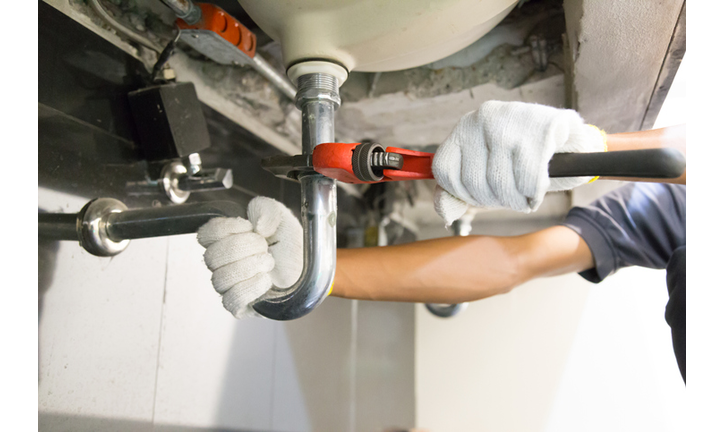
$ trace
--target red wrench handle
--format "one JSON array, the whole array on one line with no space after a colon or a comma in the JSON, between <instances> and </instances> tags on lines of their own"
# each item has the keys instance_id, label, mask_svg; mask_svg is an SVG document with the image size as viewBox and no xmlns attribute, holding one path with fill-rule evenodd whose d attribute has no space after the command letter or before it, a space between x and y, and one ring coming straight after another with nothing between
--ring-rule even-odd
<instances>
[{"instance_id":1,"label":"red wrench handle","mask_svg":"<svg viewBox=\"0 0 724 432\"><path fill-rule=\"evenodd\" d=\"M675 149L647 149L627 151L594 153L560 153L553 156L548 166L549 177L587 177L592 176L638 178L677 178L685 173L686 165L685 155ZM358 178L353 169L353 152L360 143L327 143L316 146L313 155L313 168L316 172L343 182L359 184L409 180L433 179L432 164L434 154L393 147L386 148L386 152L401 155L403 162L401 169L384 169L380 181L363 181Z\"/></svg>"},{"instance_id":2,"label":"red wrench handle","mask_svg":"<svg viewBox=\"0 0 724 432\"><path fill-rule=\"evenodd\" d=\"M383 171L384 177L383 181L398 181L407 180L434 179L432 171L432 164L434 153L420 152L406 149L389 147L385 150L389 153L393 153L400 154L403 158L403 166L401 170L389 169Z\"/></svg>"}]
</instances>

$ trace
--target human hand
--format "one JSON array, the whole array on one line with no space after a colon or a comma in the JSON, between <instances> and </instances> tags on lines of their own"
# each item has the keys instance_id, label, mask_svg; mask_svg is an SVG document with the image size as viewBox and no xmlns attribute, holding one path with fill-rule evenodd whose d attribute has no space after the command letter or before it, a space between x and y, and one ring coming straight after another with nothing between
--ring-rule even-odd
<instances>
[{"instance_id":1,"label":"human hand","mask_svg":"<svg viewBox=\"0 0 724 432\"><path fill-rule=\"evenodd\" d=\"M605 152L605 134L591 125L586 125L578 113L572 110L564 110L531 103L487 101L477 110L466 114L458 123L451 134L439 148L433 159L433 174L438 184L434 196L435 209L448 225L462 216L470 206L486 208L507 208L522 212L536 211L547 191L566 190L589 182L591 177L577 177L549 179L548 174L548 163L554 153L577 152Z\"/></svg>"},{"instance_id":2,"label":"human hand","mask_svg":"<svg viewBox=\"0 0 724 432\"><path fill-rule=\"evenodd\" d=\"M222 302L225 308L237 318L249 316L258 316L250 305L273 287L286 288L294 284L300 276L303 265L303 233L301 225L289 209L279 202L267 197L258 197L251 200L247 209L247 219L221 217L212 219L199 229L197 239L202 246L206 248L204 259L207 266L212 272L212 283L217 292L222 295Z\"/></svg>"}]
</instances>

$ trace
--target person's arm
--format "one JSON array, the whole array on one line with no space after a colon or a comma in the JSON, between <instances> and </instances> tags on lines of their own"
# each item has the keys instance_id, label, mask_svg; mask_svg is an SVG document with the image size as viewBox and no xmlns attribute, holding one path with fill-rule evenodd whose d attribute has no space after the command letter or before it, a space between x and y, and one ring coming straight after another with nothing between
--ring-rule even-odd
<instances>
[{"instance_id":1,"label":"person's arm","mask_svg":"<svg viewBox=\"0 0 724 432\"><path fill-rule=\"evenodd\" d=\"M607 135L607 141L608 151L620 151L663 148L674 148L686 155L686 125L679 125L677 126L645 131L613 134ZM650 179L601 177L602 179L632 181L654 182L663 183L686 184L686 171L683 175L675 179Z\"/></svg>"},{"instance_id":2,"label":"person's arm","mask_svg":"<svg viewBox=\"0 0 724 432\"><path fill-rule=\"evenodd\" d=\"M336 275L331 295L351 299L436 303L457 303L476 300L507 292L519 285L534 278L583 271L593 267L593 258L586 244L579 235L567 227L556 226L533 233L514 237L469 236L436 239L395 246L338 250Z\"/></svg>"}]
</instances>

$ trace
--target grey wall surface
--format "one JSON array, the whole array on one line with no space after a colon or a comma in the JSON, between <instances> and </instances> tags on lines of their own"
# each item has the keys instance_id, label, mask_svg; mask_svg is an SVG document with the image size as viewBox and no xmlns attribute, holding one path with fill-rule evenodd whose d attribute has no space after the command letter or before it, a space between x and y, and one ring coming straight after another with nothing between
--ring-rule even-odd
<instances>
[{"instance_id":1,"label":"grey wall surface","mask_svg":"<svg viewBox=\"0 0 724 432\"><path fill-rule=\"evenodd\" d=\"M655 89L684 0L640 1L613 0L609 1L587 0L564 0L564 6L566 14L567 34L573 68L573 84L577 94L573 106L587 122L598 126L610 133L628 132L640 130Z\"/></svg>"}]
</instances>

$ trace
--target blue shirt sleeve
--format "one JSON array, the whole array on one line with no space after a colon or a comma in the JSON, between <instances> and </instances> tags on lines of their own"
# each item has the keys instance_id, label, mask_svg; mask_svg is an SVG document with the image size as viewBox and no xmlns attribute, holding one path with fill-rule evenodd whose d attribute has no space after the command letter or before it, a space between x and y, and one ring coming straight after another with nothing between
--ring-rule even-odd
<instances>
[{"instance_id":1,"label":"blue shirt sleeve","mask_svg":"<svg viewBox=\"0 0 724 432\"><path fill-rule=\"evenodd\" d=\"M657 269L665 269L673 253L678 247L685 246L686 216L686 185L677 185L653 183L630 183L596 200L590 205L571 209L562 225L570 228L580 235L591 250L595 263L593 268L579 274L591 282L598 283L621 268L629 266L640 266Z\"/></svg>"}]
</instances>

